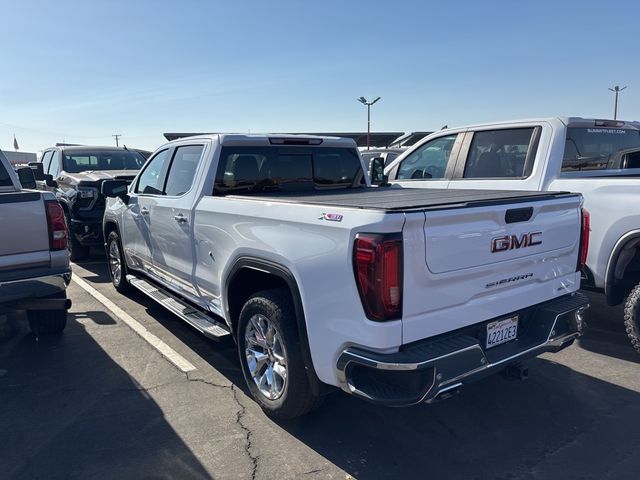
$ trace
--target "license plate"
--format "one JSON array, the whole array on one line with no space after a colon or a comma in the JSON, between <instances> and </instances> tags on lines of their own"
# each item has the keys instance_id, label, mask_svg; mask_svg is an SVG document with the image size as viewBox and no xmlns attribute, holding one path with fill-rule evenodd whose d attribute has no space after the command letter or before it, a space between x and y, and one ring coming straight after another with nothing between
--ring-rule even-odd
<instances>
[{"instance_id":1,"label":"license plate","mask_svg":"<svg viewBox=\"0 0 640 480\"><path fill-rule=\"evenodd\" d=\"M488 349L515 339L517 338L518 322L518 315L510 318L500 320L488 323L487 327L486 348Z\"/></svg>"}]
</instances>

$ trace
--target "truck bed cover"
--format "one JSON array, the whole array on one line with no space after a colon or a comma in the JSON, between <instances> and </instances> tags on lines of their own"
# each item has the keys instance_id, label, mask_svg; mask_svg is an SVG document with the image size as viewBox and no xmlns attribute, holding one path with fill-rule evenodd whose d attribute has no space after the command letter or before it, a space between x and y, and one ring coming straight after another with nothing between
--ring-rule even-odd
<instances>
[{"instance_id":1,"label":"truck bed cover","mask_svg":"<svg viewBox=\"0 0 640 480\"><path fill-rule=\"evenodd\" d=\"M389 187L368 187L345 190L332 190L308 192L274 192L266 195L262 192L253 194L235 195L228 195L237 198L251 198L257 200L339 207L380 210L391 212L401 212L421 210L437 210L517 203L579 195L567 192L506 191L502 190L457 190Z\"/></svg>"}]
</instances>

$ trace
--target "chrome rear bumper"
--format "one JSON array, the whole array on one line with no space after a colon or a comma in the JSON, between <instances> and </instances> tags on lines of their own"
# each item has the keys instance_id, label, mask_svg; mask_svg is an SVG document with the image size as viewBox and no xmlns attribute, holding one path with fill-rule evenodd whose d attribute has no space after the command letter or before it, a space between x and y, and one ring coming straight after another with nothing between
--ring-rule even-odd
<instances>
[{"instance_id":1,"label":"chrome rear bumper","mask_svg":"<svg viewBox=\"0 0 640 480\"><path fill-rule=\"evenodd\" d=\"M433 401L445 393L459 388L465 384L501 370L524 359L549 351L558 351L570 345L582 332L582 314L589 307L587 297L579 292L514 313L519 315L521 323L518 339L488 350L484 348L486 325L494 319L434 338L403 346L397 353L382 354L355 347L344 349L337 362L338 377L341 387L345 391L375 403L394 406L404 406Z\"/></svg>"}]
</instances>

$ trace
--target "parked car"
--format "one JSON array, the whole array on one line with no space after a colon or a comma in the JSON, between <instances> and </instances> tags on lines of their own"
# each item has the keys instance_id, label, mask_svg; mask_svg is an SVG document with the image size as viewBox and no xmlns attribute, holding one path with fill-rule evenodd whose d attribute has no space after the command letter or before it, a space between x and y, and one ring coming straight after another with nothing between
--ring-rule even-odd
<instances>
[{"instance_id":1,"label":"parked car","mask_svg":"<svg viewBox=\"0 0 640 480\"><path fill-rule=\"evenodd\" d=\"M584 287L604 292L608 305L613 306L625 302L624 323L633 346L640 352L640 213L634 207L640 186L640 122L561 117L469 126L436 132L411 148L387 168L386 172L392 182L412 188L421 187L459 189L495 189L551 191L566 190L579 192L584 195L586 207L591 214L591 244L583 275Z\"/></svg>"},{"instance_id":2,"label":"parked car","mask_svg":"<svg viewBox=\"0 0 640 480\"><path fill-rule=\"evenodd\" d=\"M0 150L0 223L9 230L2 238L0 245L0 314L4 315L17 310L25 310L31 329L37 334L50 334L62 332L66 325L67 312L72 302L66 298L66 288L71 278L67 248L67 231L62 208L52 193L28 189L24 189L4 154ZM23 171L28 174L25 183L30 182L29 187L35 187L35 179L27 166Z\"/></svg>"},{"instance_id":3,"label":"parked car","mask_svg":"<svg viewBox=\"0 0 640 480\"><path fill-rule=\"evenodd\" d=\"M245 135L214 135L185 138L167 143L156 151L131 185L122 180L105 181L101 189L109 198L103 222L112 283L122 294L135 287L213 339L231 335L237 343L243 373L252 396L270 416L292 418L315 408L330 385L377 404L403 406L446 397L468 382L492 372L519 368L520 361L545 351L557 351L571 344L580 334L580 317L588 301L579 293L580 260L585 254L589 231L582 228L581 195L568 193L475 191L453 192L370 187L353 140L325 137Z\"/></svg>"},{"instance_id":4,"label":"parked car","mask_svg":"<svg viewBox=\"0 0 640 480\"><path fill-rule=\"evenodd\" d=\"M69 250L72 262L87 257L91 246L101 246L103 242L101 225L106 201L100 192L101 183L106 179L120 179L131 181L145 162L145 158L139 152L116 147L66 146L55 146L44 150L41 160L42 169L40 173L45 176L50 175L46 180L39 183L40 188L53 192L62 205L69 228Z\"/></svg>"}]
</instances>

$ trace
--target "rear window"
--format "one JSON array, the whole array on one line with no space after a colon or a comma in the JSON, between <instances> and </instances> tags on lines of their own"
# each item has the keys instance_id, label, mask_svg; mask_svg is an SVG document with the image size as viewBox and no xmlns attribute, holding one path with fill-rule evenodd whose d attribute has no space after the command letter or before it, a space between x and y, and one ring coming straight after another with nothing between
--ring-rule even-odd
<instances>
[{"instance_id":1,"label":"rear window","mask_svg":"<svg viewBox=\"0 0 640 480\"><path fill-rule=\"evenodd\" d=\"M616 128L605 128L593 127L589 128L577 127L570 127L567 131L567 135L562 166L562 171L567 172L629 168L640 168L637 156L633 149L640 149L640 131L636 130Z\"/></svg>"},{"instance_id":2,"label":"rear window","mask_svg":"<svg viewBox=\"0 0 640 480\"><path fill-rule=\"evenodd\" d=\"M464 172L464 178L526 178L530 173L530 162L526 161L535 154L536 144L534 140L535 128L519 128L517 129L509 129L475 132L471 144L467 162Z\"/></svg>"},{"instance_id":3,"label":"rear window","mask_svg":"<svg viewBox=\"0 0 640 480\"><path fill-rule=\"evenodd\" d=\"M122 170L139 170L145 162L145 158L137 152L125 150L81 151L74 151L64 152L64 171L71 173L78 173L87 171Z\"/></svg>"},{"instance_id":4,"label":"rear window","mask_svg":"<svg viewBox=\"0 0 640 480\"><path fill-rule=\"evenodd\" d=\"M242 192L297 191L317 190L352 187L361 177L362 168L356 149L311 147L223 147L217 172L214 193L219 194Z\"/></svg>"}]
</instances>

